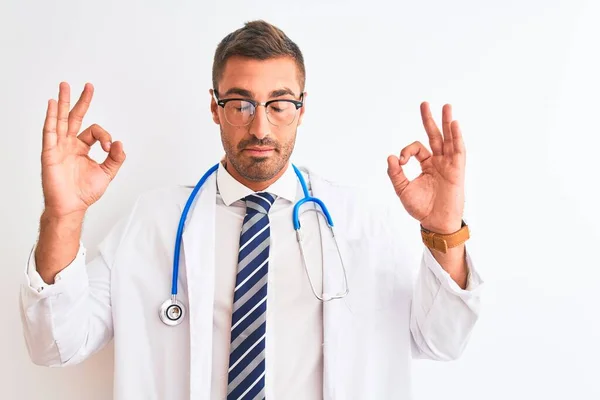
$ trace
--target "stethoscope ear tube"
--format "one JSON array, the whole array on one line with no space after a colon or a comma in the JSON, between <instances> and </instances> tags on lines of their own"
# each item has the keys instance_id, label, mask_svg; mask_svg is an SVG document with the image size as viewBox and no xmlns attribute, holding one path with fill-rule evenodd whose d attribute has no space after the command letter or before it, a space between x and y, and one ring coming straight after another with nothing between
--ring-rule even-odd
<instances>
[{"instance_id":1,"label":"stethoscope ear tube","mask_svg":"<svg viewBox=\"0 0 600 400\"><path fill-rule=\"evenodd\" d=\"M300 250L303 265L313 293L317 299L323 302L327 302L336 299L340 299L346 296L349 292L348 282L346 270L337 239L335 235L331 218L325 206L320 199L312 198L304 198L297 203L294 209L294 224L296 231L296 235ZM298 215L298 209L303 201L310 201L318 203L321 207L321 210L316 208L312 209L307 209L303 212L313 211L322 214L326 219L336 247L344 280L344 287L343 291L334 294L322 293L320 296L316 291L308 269L303 244L303 235L302 233Z\"/></svg>"},{"instance_id":2,"label":"stethoscope ear tube","mask_svg":"<svg viewBox=\"0 0 600 400\"><path fill-rule=\"evenodd\" d=\"M296 230L300 229L299 212L300 207L304 204L308 202L312 202L316 203L320 206L322 213L325 217L329 227L333 227L333 221L330 215L328 210L325 205L320 199L313 197L308 196L298 201L295 205L293 211L293 221L294 229Z\"/></svg>"}]
</instances>

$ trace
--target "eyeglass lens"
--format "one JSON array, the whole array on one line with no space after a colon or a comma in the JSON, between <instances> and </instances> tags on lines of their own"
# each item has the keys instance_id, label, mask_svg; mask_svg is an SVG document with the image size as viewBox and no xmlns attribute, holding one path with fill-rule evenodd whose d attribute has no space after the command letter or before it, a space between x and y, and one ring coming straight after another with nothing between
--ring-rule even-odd
<instances>
[{"instance_id":1,"label":"eyeglass lens","mask_svg":"<svg viewBox=\"0 0 600 400\"><path fill-rule=\"evenodd\" d=\"M237 126L244 126L249 124L252 120L256 112L256 107L250 102L243 100L234 100L226 103L224 109L227 120L230 124ZM276 101L269 104L266 109L267 117L270 123L277 126L283 126L291 124L294 121L297 111L295 104L285 101Z\"/></svg>"}]
</instances>

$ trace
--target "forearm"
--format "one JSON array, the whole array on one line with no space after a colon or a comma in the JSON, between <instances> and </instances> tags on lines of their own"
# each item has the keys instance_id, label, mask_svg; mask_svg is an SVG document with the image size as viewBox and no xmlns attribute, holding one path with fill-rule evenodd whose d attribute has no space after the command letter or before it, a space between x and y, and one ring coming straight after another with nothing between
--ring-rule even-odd
<instances>
[{"instance_id":1,"label":"forearm","mask_svg":"<svg viewBox=\"0 0 600 400\"><path fill-rule=\"evenodd\" d=\"M466 253L465 244L452 248L448 249L446 253L443 253L434 249L430 251L436 260L458 285L461 289L465 289L467 285L468 275L468 268L466 258Z\"/></svg>"},{"instance_id":2,"label":"forearm","mask_svg":"<svg viewBox=\"0 0 600 400\"><path fill-rule=\"evenodd\" d=\"M99 255L86 265L86 249L81 245L76 257L56 278L56 282L42 290L36 290L29 285L29 281L25 278L20 293L21 317L25 341L30 357L35 364L56 367L77 364L102 348L113 336L110 291L110 270L103 256ZM32 255L29 261L28 269L36 268Z\"/></svg>"},{"instance_id":3,"label":"forearm","mask_svg":"<svg viewBox=\"0 0 600 400\"><path fill-rule=\"evenodd\" d=\"M424 249L420 269L415 284L411 307L411 332L416 344L418 351L412 354L416 358L426 358L440 360L450 360L455 359L461 354L469 339L470 333L479 317L480 301L480 288L482 281L478 273L474 268L473 262L465 247L464 257L469 275L469 290L465 290L457 285L454 277L449 274L435 257L435 250Z\"/></svg>"},{"instance_id":4,"label":"forearm","mask_svg":"<svg viewBox=\"0 0 600 400\"><path fill-rule=\"evenodd\" d=\"M40 219L40 233L35 253L35 261L38 273L46 283L50 284L54 283L55 276L75 259L79 246L84 215L83 213L70 214L68 216L56 217L44 211Z\"/></svg>"},{"instance_id":5,"label":"forearm","mask_svg":"<svg viewBox=\"0 0 600 400\"><path fill-rule=\"evenodd\" d=\"M445 253L431 248L431 252L435 259L457 284L463 290L467 287L468 273L468 267L466 257L466 249L464 244L457 245L459 246L448 248ZM461 218L451 217L447 217L439 221L424 223L421 226L428 231L443 235L451 235L457 233L462 227L463 222Z\"/></svg>"}]
</instances>

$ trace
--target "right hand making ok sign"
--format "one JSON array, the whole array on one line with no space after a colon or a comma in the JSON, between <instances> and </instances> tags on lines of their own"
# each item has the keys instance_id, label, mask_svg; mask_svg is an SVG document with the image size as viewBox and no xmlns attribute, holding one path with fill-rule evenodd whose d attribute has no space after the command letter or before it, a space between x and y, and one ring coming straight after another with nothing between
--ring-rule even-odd
<instances>
[{"instance_id":1,"label":"right hand making ok sign","mask_svg":"<svg viewBox=\"0 0 600 400\"><path fill-rule=\"evenodd\" d=\"M58 103L53 99L49 100L43 132L43 143L41 156L43 193L45 202L45 213L59 218L76 214L84 214L87 209L103 195L109 184L116 175L125 158L122 143L117 141L113 143L111 135L97 124L92 125L78 134L83 119L89 107L93 94L93 86L88 82L74 107L70 111L70 86L63 81L60 85ZM102 149L108 153L104 162L100 164L91 159L88 155L90 149L98 140L101 144Z\"/></svg>"}]
</instances>

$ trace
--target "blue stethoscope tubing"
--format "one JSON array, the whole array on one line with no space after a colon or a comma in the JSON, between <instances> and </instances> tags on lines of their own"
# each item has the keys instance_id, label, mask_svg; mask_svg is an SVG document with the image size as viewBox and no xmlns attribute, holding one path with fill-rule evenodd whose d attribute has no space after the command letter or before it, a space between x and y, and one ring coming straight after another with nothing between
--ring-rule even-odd
<instances>
[{"instance_id":1,"label":"blue stethoscope tubing","mask_svg":"<svg viewBox=\"0 0 600 400\"><path fill-rule=\"evenodd\" d=\"M294 204L293 215L293 226L296 231L304 265L314 294L320 301L326 301L345 296L348 292L347 280L345 267L333 231L333 220L328 210L323 201L315 197L310 196L306 182L301 172L296 166L292 164L295 173L301 185L303 191L304 197ZM302 237L300 232L301 226L299 219L299 211L301 206L308 202L313 202L319 205L321 210L333 235L341 262L344 275L345 285L345 291L332 296L318 295L315 290L307 268L302 243ZM182 238L185 224L190 209L198 193L205 183L208 178L219 168L219 162L207 170L195 186L187 200L179 221L176 237L175 244L172 275L171 296L168 300L163 303L160 310L160 318L168 325L175 325L179 323L183 317L185 313L183 305L177 299L179 267Z\"/></svg>"},{"instance_id":2,"label":"blue stethoscope tubing","mask_svg":"<svg viewBox=\"0 0 600 400\"><path fill-rule=\"evenodd\" d=\"M176 236L173 267L171 292L172 296L176 296L178 288L177 286L179 269L180 250L181 246L183 232L188 213L192 205L197 194L206 181L218 168L219 164L217 163L212 167L203 175L194 188L187 201L181 216L180 219Z\"/></svg>"}]
</instances>

